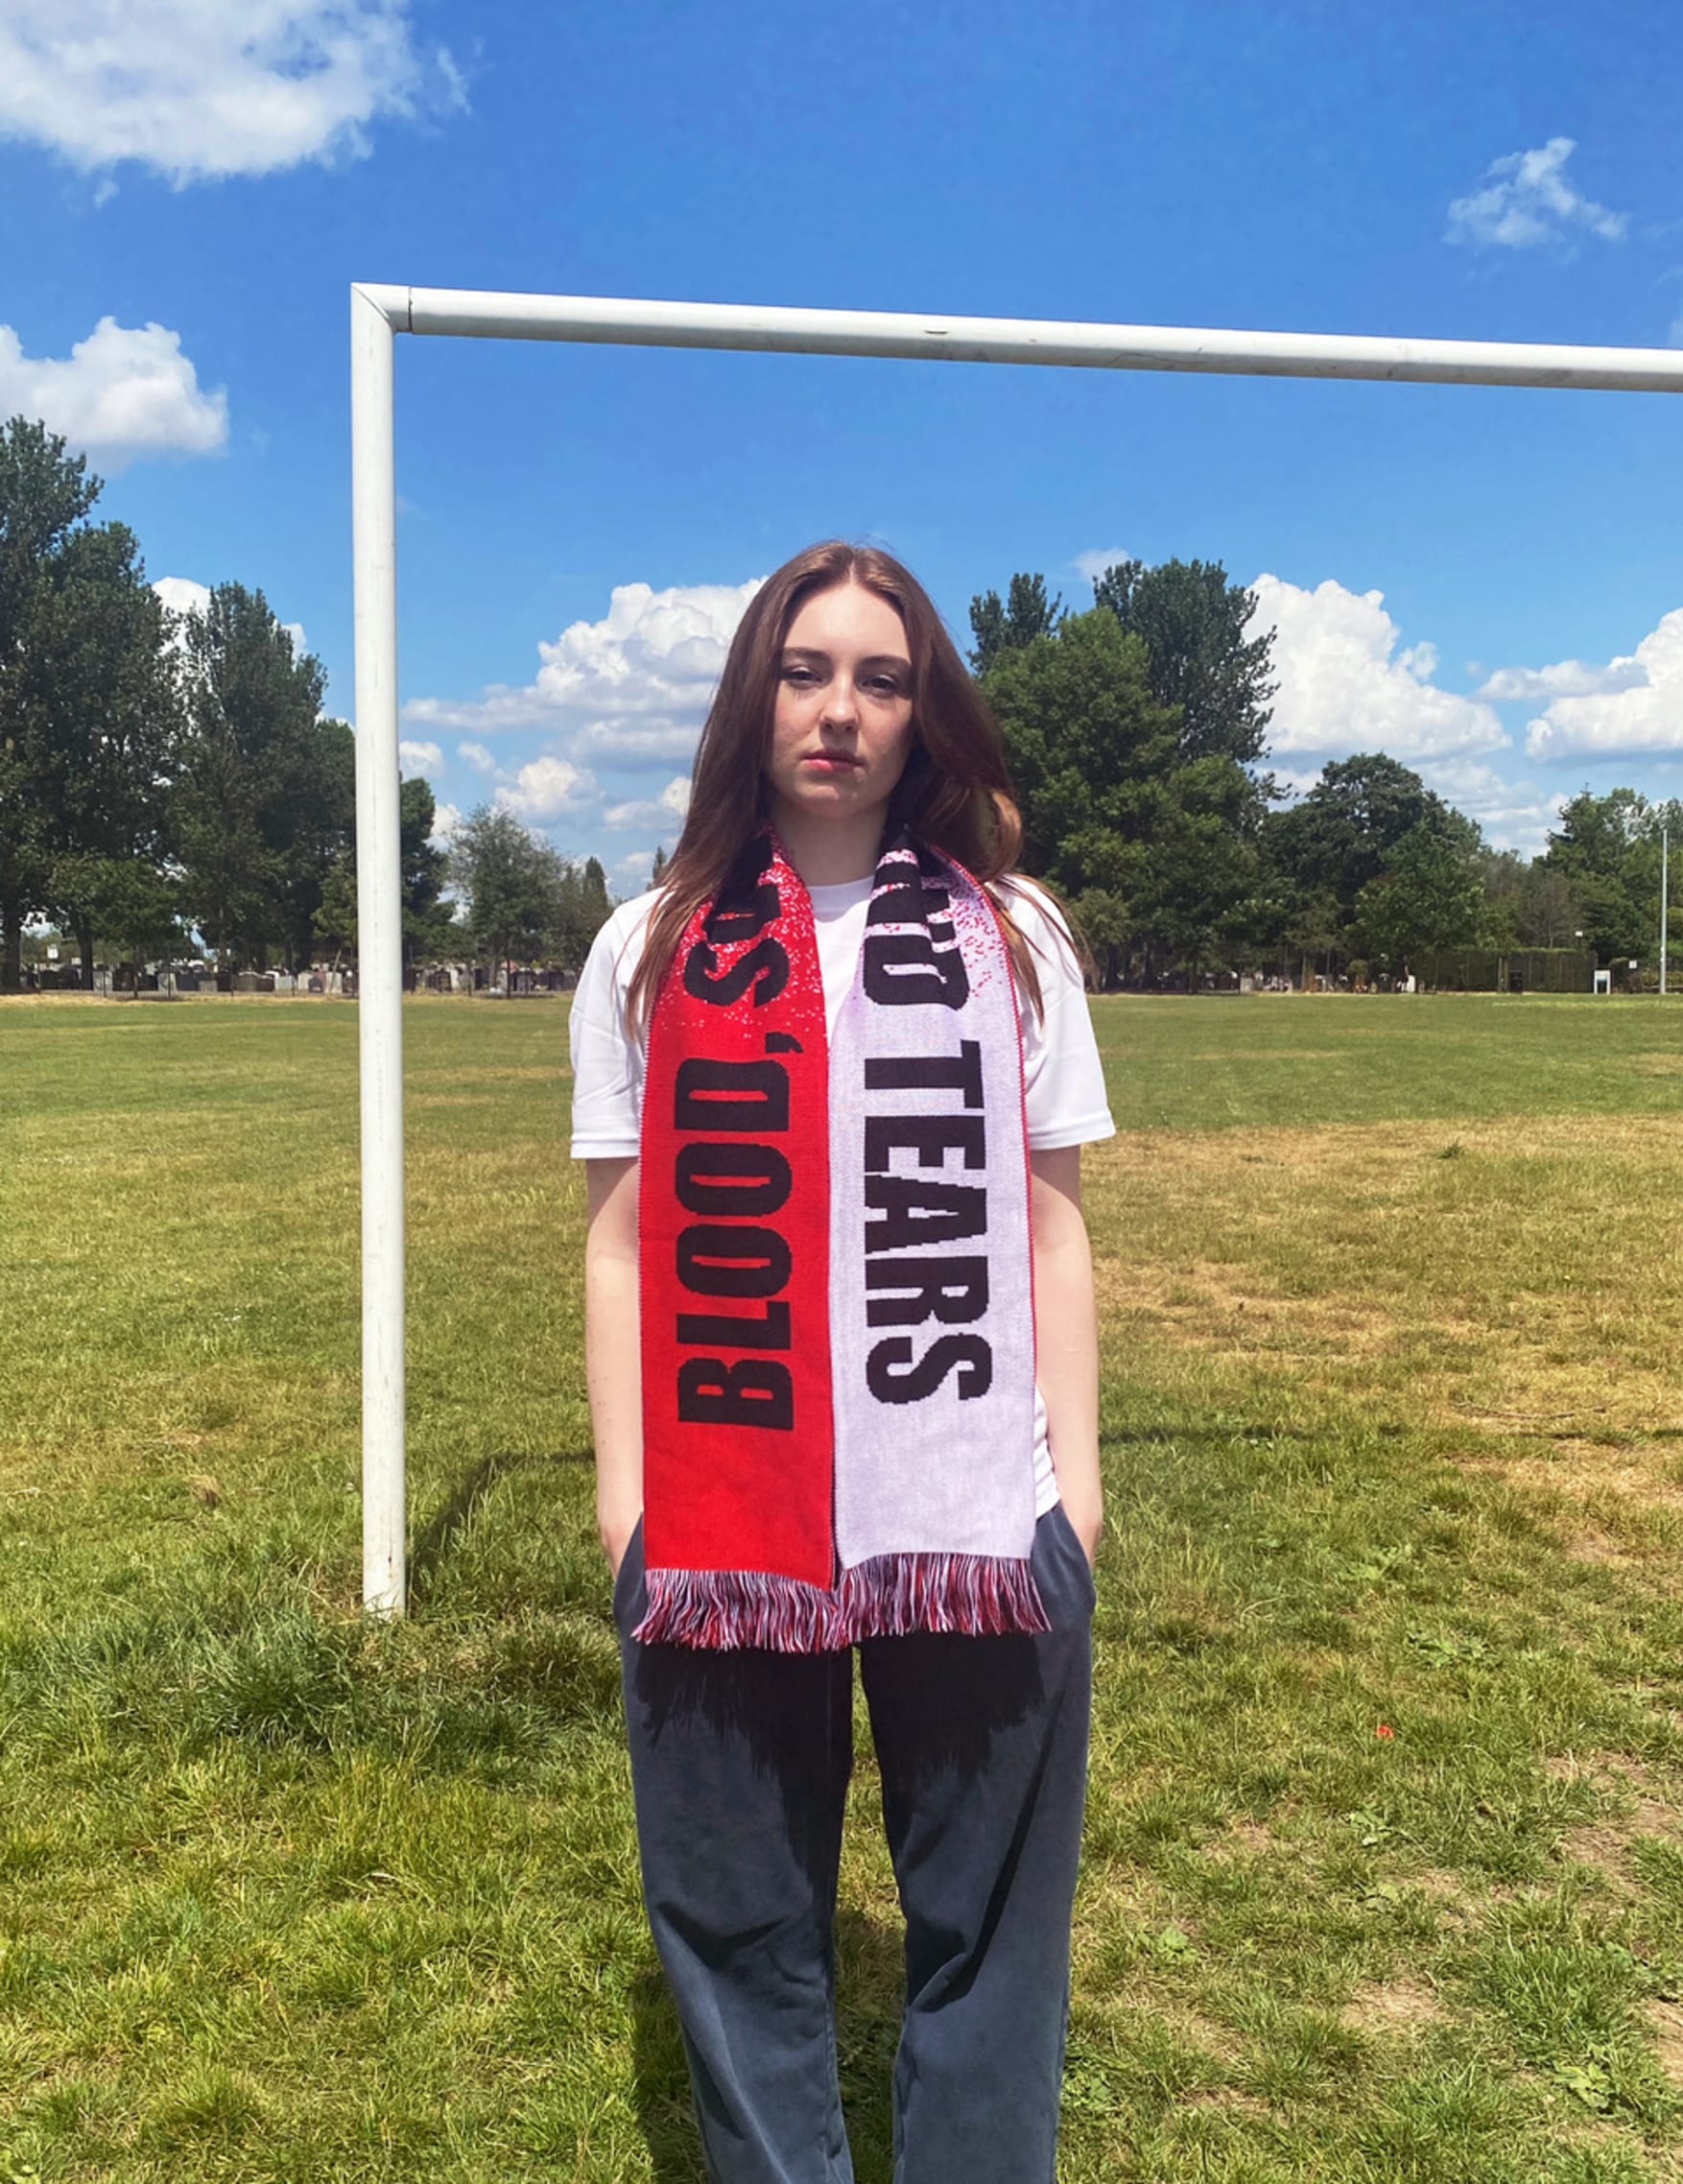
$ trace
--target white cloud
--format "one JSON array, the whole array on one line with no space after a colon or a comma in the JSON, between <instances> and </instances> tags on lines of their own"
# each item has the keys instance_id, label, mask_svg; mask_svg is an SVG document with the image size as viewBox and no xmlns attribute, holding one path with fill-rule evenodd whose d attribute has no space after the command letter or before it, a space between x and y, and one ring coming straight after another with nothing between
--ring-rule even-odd
<instances>
[{"instance_id":1,"label":"white cloud","mask_svg":"<svg viewBox=\"0 0 1683 2184\"><path fill-rule=\"evenodd\" d=\"M645 719L632 724L608 719L590 723L573 739L573 747L581 759L607 766L644 768L691 763L697 747L704 702L697 717L688 722L666 719Z\"/></svg>"},{"instance_id":2,"label":"white cloud","mask_svg":"<svg viewBox=\"0 0 1683 2184\"><path fill-rule=\"evenodd\" d=\"M466 105L461 73L444 48L423 55L413 40L406 0L6 0L0 7L0 133L46 145L84 171L134 159L180 185L196 179L270 173L307 161L362 156L368 151L367 124L385 117L409 118Z\"/></svg>"},{"instance_id":3,"label":"white cloud","mask_svg":"<svg viewBox=\"0 0 1683 2184\"><path fill-rule=\"evenodd\" d=\"M405 721L419 728L464 730L478 736L540 725L555 735L570 735L580 755L628 766L689 759L735 628L761 580L741 584L681 586L656 591L642 582L613 588L608 614L599 622L578 622L539 648L541 665L533 683L517 688L492 684L477 701L419 698L404 707Z\"/></svg>"},{"instance_id":4,"label":"white cloud","mask_svg":"<svg viewBox=\"0 0 1683 2184\"><path fill-rule=\"evenodd\" d=\"M1404 762L1505 747L1510 740L1487 703L1444 690L1430 680L1436 668L1436 648L1425 643L1396 652L1398 632L1378 590L1357 595L1330 579L1310 591L1265 573L1251 585L1257 601L1247 630L1253 635L1274 628L1272 662L1277 684L1269 740L1276 754L1314 753L1337 756L1380 749Z\"/></svg>"},{"instance_id":5,"label":"white cloud","mask_svg":"<svg viewBox=\"0 0 1683 2184\"><path fill-rule=\"evenodd\" d=\"M610 806L604 815L605 825L615 828L635 827L648 831L667 827L675 833L680 829L690 805L691 780L686 774L672 777L657 797L632 800Z\"/></svg>"},{"instance_id":6,"label":"white cloud","mask_svg":"<svg viewBox=\"0 0 1683 2184\"><path fill-rule=\"evenodd\" d=\"M1558 819L1561 798L1532 780L1509 780L1490 765L1465 758L1421 763L1420 772L1430 788L1480 824L1492 848L1515 850L1526 856L1539 855L1547 845L1547 834Z\"/></svg>"},{"instance_id":7,"label":"white cloud","mask_svg":"<svg viewBox=\"0 0 1683 2184\"><path fill-rule=\"evenodd\" d=\"M591 800L597 791L593 776L565 760L549 753L521 766L511 785L499 786L495 794L496 804L530 824L545 824Z\"/></svg>"},{"instance_id":8,"label":"white cloud","mask_svg":"<svg viewBox=\"0 0 1683 2184\"><path fill-rule=\"evenodd\" d=\"M1576 230L1606 240L1619 240L1626 233L1626 215L1613 212L1578 193L1565 178L1565 164L1576 148L1574 139L1557 135L1539 148L1498 158L1487 168L1482 187L1451 202L1445 239L1451 242L1524 249L1564 239Z\"/></svg>"},{"instance_id":9,"label":"white cloud","mask_svg":"<svg viewBox=\"0 0 1683 2184\"><path fill-rule=\"evenodd\" d=\"M1667 613L1629 656L1618 657L1605 672L1622 671L1622 680L1591 692L1557 696L1527 728L1527 751L1534 760L1556 761L1571 758L1613 758L1641 753L1683 751L1683 607Z\"/></svg>"},{"instance_id":10,"label":"white cloud","mask_svg":"<svg viewBox=\"0 0 1683 2184\"><path fill-rule=\"evenodd\" d=\"M210 588L195 581L177 577L165 577L154 581L152 587L169 610L178 614L203 614L209 604ZM303 625L294 622L279 625L292 641L296 657L301 660L308 650Z\"/></svg>"},{"instance_id":11,"label":"white cloud","mask_svg":"<svg viewBox=\"0 0 1683 2184\"><path fill-rule=\"evenodd\" d=\"M612 864L608 868L616 892L633 895L647 891L651 884L653 854L652 850L639 849L628 853Z\"/></svg>"},{"instance_id":12,"label":"white cloud","mask_svg":"<svg viewBox=\"0 0 1683 2184\"><path fill-rule=\"evenodd\" d=\"M1633 687L1646 681L1646 668L1634 655L1623 655L1600 668L1574 658L1538 668L1509 667L1497 670L1486 678L1476 695L1492 702L1551 700L1560 697L1601 695Z\"/></svg>"},{"instance_id":13,"label":"white cloud","mask_svg":"<svg viewBox=\"0 0 1683 2184\"><path fill-rule=\"evenodd\" d=\"M443 767L443 753L438 743L400 740L398 748L401 770L414 773L426 769L438 770Z\"/></svg>"},{"instance_id":14,"label":"white cloud","mask_svg":"<svg viewBox=\"0 0 1683 2184\"><path fill-rule=\"evenodd\" d=\"M497 763L493 754L481 743L469 740L460 742L457 746L457 755L482 772L495 772Z\"/></svg>"},{"instance_id":15,"label":"white cloud","mask_svg":"<svg viewBox=\"0 0 1683 2184\"><path fill-rule=\"evenodd\" d=\"M1097 582L1110 568L1132 558L1126 548L1120 547L1090 549L1076 556L1071 565L1091 582Z\"/></svg>"},{"instance_id":16,"label":"white cloud","mask_svg":"<svg viewBox=\"0 0 1683 2184\"><path fill-rule=\"evenodd\" d=\"M228 428L225 392L201 392L193 362L181 352L180 335L156 323L127 329L107 315L66 359L27 357L15 330L0 324L0 415L21 414L41 419L50 430L111 467L147 456L212 454L226 443Z\"/></svg>"},{"instance_id":17,"label":"white cloud","mask_svg":"<svg viewBox=\"0 0 1683 2184\"><path fill-rule=\"evenodd\" d=\"M152 587L169 610L178 614L202 614L209 605L209 587L193 581L177 577L165 577L154 581Z\"/></svg>"},{"instance_id":18,"label":"white cloud","mask_svg":"<svg viewBox=\"0 0 1683 2184\"><path fill-rule=\"evenodd\" d=\"M447 802L436 801L434 822L429 841L436 846L448 847L462 820L462 815L459 807Z\"/></svg>"}]
</instances>

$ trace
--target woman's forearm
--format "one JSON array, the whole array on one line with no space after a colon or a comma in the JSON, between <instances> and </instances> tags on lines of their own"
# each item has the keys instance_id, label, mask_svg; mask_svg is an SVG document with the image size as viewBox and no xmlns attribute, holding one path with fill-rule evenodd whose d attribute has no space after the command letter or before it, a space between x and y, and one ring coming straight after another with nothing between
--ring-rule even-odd
<instances>
[{"instance_id":1,"label":"woman's forearm","mask_svg":"<svg viewBox=\"0 0 1683 2184\"><path fill-rule=\"evenodd\" d=\"M642 1435L638 1274L636 1234L636 1162L589 1162L590 1214L585 1254L585 1366L596 1462L598 1524L604 1547L615 1571L642 1509Z\"/></svg>"},{"instance_id":2,"label":"woman's forearm","mask_svg":"<svg viewBox=\"0 0 1683 2184\"><path fill-rule=\"evenodd\" d=\"M1034 1154L1033 1266L1036 1334L1036 1378L1047 1412L1049 1442L1060 1496L1074 1529L1092 1556L1102 1529L1102 1507L1098 1431L1099 1381L1096 1306L1090 1246L1079 1204L1079 1148Z\"/></svg>"}]
</instances>

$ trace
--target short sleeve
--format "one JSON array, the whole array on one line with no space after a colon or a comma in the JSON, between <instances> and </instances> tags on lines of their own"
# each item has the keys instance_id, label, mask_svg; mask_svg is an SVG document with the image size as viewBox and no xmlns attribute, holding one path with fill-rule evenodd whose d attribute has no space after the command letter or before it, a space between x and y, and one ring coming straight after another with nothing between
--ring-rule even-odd
<instances>
[{"instance_id":1,"label":"short sleeve","mask_svg":"<svg viewBox=\"0 0 1683 2184\"><path fill-rule=\"evenodd\" d=\"M1039 1151L1090 1142L1115 1133L1079 965L1057 914L1040 893L1018 879L1012 883L1012 914L1033 952L1044 1006L1042 1017L1025 1001L1022 1013L1028 1138L1031 1150ZM618 908L596 937L575 990L569 1028L574 1087L571 1154L576 1159L635 1157L639 1151L645 1053L625 1028L625 1004L655 897L652 891Z\"/></svg>"},{"instance_id":2,"label":"short sleeve","mask_svg":"<svg viewBox=\"0 0 1683 2184\"><path fill-rule=\"evenodd\" d=\"M652 892L619 907L596 935L574 993L569 1025L569 1044L574 1076L571 1153L574 1159L635 1157L639 1151L644 1062L643 1047L627 1033L625 1010L627 991L640 957L647 922L654 898Z\"/></svg>"},{"instance_id":3,"label":"short sleeve","mask_svg":"<svg viewBox=\"0 0 1683 2184\"><path fill-rule=\"evenodd\" d=\"M1009 904L1013 918L1031 948L1045 1010L1039 1016L1025 997L1023 1005L1023 1038L1028 1141L1031 1151L1047 1151L1094 1141L1116 1134L1081 971L1062 919L1049 899L1020 878L1013 878Z\"/></svg>"}]
</instances>

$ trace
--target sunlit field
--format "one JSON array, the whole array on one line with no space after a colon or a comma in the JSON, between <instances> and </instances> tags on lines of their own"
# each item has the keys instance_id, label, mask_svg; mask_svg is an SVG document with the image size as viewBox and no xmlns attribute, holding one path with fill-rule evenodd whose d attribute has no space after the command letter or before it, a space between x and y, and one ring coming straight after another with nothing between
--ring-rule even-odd
<instances>
[{"instance_id":1,"label":"sunlit field","mask_svg":"<svg viewBox=\"0 0 1683 2184\"><path fill-rule=\"evenodd\" d=\"M1086 1156L1102 1318L1108 1533L1101 1555L1096 1736L1070 2033L1062 2175L1074 2184L1632 2184L1683 2172L1683 1002L1261 997L1094 1003L1121 1135ZM359 1620L356 1009L334 1002L60 999L0 1003L0 2181L699 2180L676 2034L641 1921L605 1569L596 1549L581 1349L581 1175L568 1162L565 1001L407 1005L413 1616L383 1629ZM889 2184L887 2082L899 2004L895 1910L863 1735L840 1922L843 2079L861 2184Z\"/></svg>"}]
</instances>

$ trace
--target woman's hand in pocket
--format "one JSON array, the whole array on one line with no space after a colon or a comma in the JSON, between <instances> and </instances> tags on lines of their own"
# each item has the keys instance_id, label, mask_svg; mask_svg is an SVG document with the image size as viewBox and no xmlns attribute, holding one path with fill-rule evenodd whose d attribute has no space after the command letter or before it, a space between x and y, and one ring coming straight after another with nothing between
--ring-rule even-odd
<instances>
[{"instance_id":1,"label":"woman's hand in pocket","mask_svg":"<svg viewBox=\"0 0 1683 2184\"><path fill-rule=\"evenodd\" d=\"M1097 1495L1089 1501L1083 1497L1072 1498L1066 1494L1064 1501L1066 1515L1087 1560L1090 1571L1095 1567L1098 1547L1102 1531L1102 1503Z\"/></svg>"},{"instance_id":2,"label":"woman's hand in pocket","mask_svg":"<svg viewBox=\"0 0 1683 2184\"><path fill-rule=\"evenodd\" d=\"M617 1581L622 1563L642 1513L639 1507L616 1510L599 1507L599 1534L604 1551L608 1560L612 1577Z\"/></svg>"}]
</instances>

